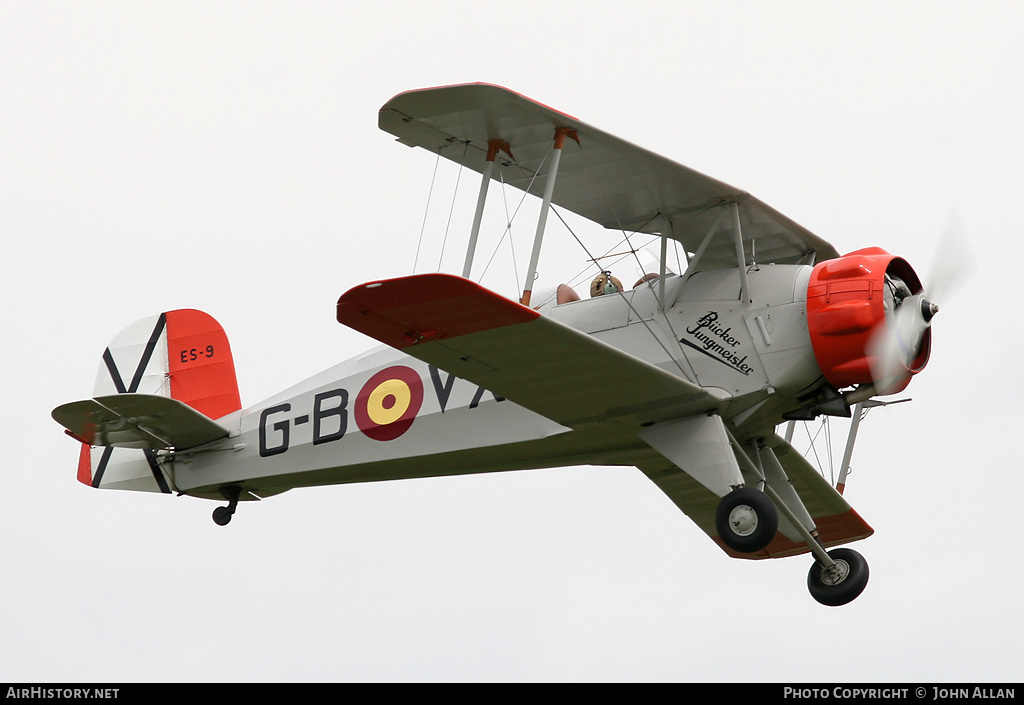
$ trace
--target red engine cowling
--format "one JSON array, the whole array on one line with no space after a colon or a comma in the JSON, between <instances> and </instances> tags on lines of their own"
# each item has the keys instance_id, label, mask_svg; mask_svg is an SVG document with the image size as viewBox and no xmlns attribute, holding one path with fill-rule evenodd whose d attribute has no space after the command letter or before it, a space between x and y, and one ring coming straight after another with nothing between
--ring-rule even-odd
<instances>
[{"instance_id":1,"label":"red engine cowling","mask_svg":"<svg viewBox=\"0 0 1024 705\"><path fill-rule=\"evenodd\" d=\"M912 294L920 293L922 288L919 278L907 262L879 248L866 248L819 264L813 268L808 287L807 304L808 328L815 357L826 380L837 389L874 382L869 350L877 326L893 326L893 313L901 283ZM930 330L926 330L911 364L903 366L907 373L895 383L886 385L886 393L894 393L906 388L912 375L925 368L930 352Z\"/></svg>"}]
</instances>

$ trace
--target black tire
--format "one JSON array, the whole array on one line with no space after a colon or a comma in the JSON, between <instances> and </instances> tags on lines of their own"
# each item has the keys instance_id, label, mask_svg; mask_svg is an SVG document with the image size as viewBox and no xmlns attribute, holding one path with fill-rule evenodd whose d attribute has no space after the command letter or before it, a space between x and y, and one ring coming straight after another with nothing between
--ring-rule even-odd
<instances>
[{"instance_id":1,"label":"black tire","mask_svg":"<svg viewBox=\"0 0 1024 705\"><path fill-rule=\"evenodd\" d=\"M232 518L233 512L229 507L218 507L212 511L213 521L220 526L224 526L228 524Z\"/></svg>"},{"instance_id":2,"label":"black tire","mask_svg":"<svg viewBox=\"0 0 1024 705\"><path fill-rule=\"evenodd\" d=\"M765 548L774 539L778 526L778 513L770 498L762 492L749 488L740 488L731 492L722 499L716 512L715 523L718 535L729 548L741 553L754 553Z\"/></svg>"},{"instance_id":3,"label":"black tire","mask_svg":"<svg viewBox=\"0 0 1024 705\"><path fill-rule=\"evenodd\" d=\"M807 582L810 593L817 602L827 606L840 606L849 603L861 594L866 586L869 576L868 564L862 555L852 549L838 548L827 553L837 565L840 574L835 577L829 577L821 565L815 561L809 572Z\"/></svg>"}]
</instances>

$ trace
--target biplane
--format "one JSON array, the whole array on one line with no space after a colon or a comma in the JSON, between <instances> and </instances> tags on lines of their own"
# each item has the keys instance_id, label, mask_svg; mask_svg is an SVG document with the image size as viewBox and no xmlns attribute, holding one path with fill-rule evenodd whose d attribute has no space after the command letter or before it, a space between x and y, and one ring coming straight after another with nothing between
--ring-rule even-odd
<instances>
[{"instance_id":1,"label":"biplane","mask_svg":"<svg viewBox=\"0 0 1024 705\"><path fill-rule=\"evenodd\" d=\"M462 275L430 273L358 284L339 297L336 320L382 344L249 408L241 404L228 337L213 317L195 309L172 310L140 320L117 335L103 353L92 398L58 406L51 414L81 446L77 479L91 487L171 493L227 502L212 512L216 524L228 525L240 502L259 500L297 487L578 465L635 466L728 555L749 560L812 554L807 586L815 600L830 607L847 603L863 592L869 567L858 552L838 547L873 534L842 494L845 477L833 487L778 430L787 422L829 416L859 418L862 409L902 390L928 362L935 305L927 300L920 278L905 260L874 246L845 254L753 196L502 87L467 84L401 92L379 110L379 126L404 145L418 147L482 174ZM592 288L582 295L565 283L544 298L533 291L549 211L557 206L609 230L648 235L660 248L658 260L631 288L595 261ZM541 206L523 290L508 298L470 279L489 183L497 181L539 197ZM685 265L672 268L668 250L684 252Z\"/></svg>"}]
</instances>

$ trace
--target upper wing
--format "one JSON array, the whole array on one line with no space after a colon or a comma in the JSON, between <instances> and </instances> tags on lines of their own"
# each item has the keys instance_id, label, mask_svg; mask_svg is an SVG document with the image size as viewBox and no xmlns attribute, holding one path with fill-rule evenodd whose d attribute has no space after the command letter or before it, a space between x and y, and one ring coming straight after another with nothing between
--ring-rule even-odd
<instances>
[{"instance_id":1,"label":"upper wing","mask_svg":"<svg viewBox=\"0 0 1024 705\"><path fill-rule=\"evenodd\" d=\"M570 427L613 419L638 425L714 409L716 401L698 386L496 294L468 280L446 274L428 274L360 285L343 294L338 303L338 320L345 325L475 384L563 425Z\"/></svg>"},{"instance_id":2,"label":"upper wing","mask_svg":"<svg viewBox=\"0 0 1024 705\"><path fill-rule=\"evenodd\" d=\"M52 417L79 440L90 445L156 450L171 448L186 449L229 436L229 430L187 405L175 399L156 395L133 393L123 393L65 404L53 410Z\"/></svg>"},{"instance_id":3,"label":"upper wing","mask_svg":"<svg viewBox=\"0 0 1024 705\"><path fill-rule=\"evenodd\" d=\"M580 144L566 140L551 201L607 228L666 234L694 252L713 225L723 204L738 203L746 252L752 252L749 242L755 240L758 263L796 263L812 258L819 261L839 256L837 250L823 240L749 194L595 128L507 89L487 84L466 84L404 92L391 99L379 111L379 126L405 145L422 147L482 173L490 140L505 141L512 157L501 156L495 161L504 182L539 195L548 176L542 164L552 145L556 128L575 129ZM735 247L728 238L714 238L701 261L702 270L736 265ZM731 228L730 219L723 219L722 230Z\"/></svg>"}]
</instances>

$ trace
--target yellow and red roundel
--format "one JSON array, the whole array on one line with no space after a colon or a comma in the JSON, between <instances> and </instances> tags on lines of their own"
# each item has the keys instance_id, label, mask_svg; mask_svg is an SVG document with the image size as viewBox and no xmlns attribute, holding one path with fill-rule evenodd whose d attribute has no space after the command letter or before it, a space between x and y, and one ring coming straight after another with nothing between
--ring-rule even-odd
<instances>
[{"instance_id":1,"label":"yellow and red roundel","mask_svg":"<svg viewBox=\"0 0 1024 705\"><path fill-rule=\"evenodd\" d=\"M402 366L393 366L382 370L371 377L358 393L354 407L354 415L357 426L365 435L379 441L390 441L405 433L411 426L421 406L423 399L423 385L419 374L410 368Z\"/></svg>"}]
</instances>

